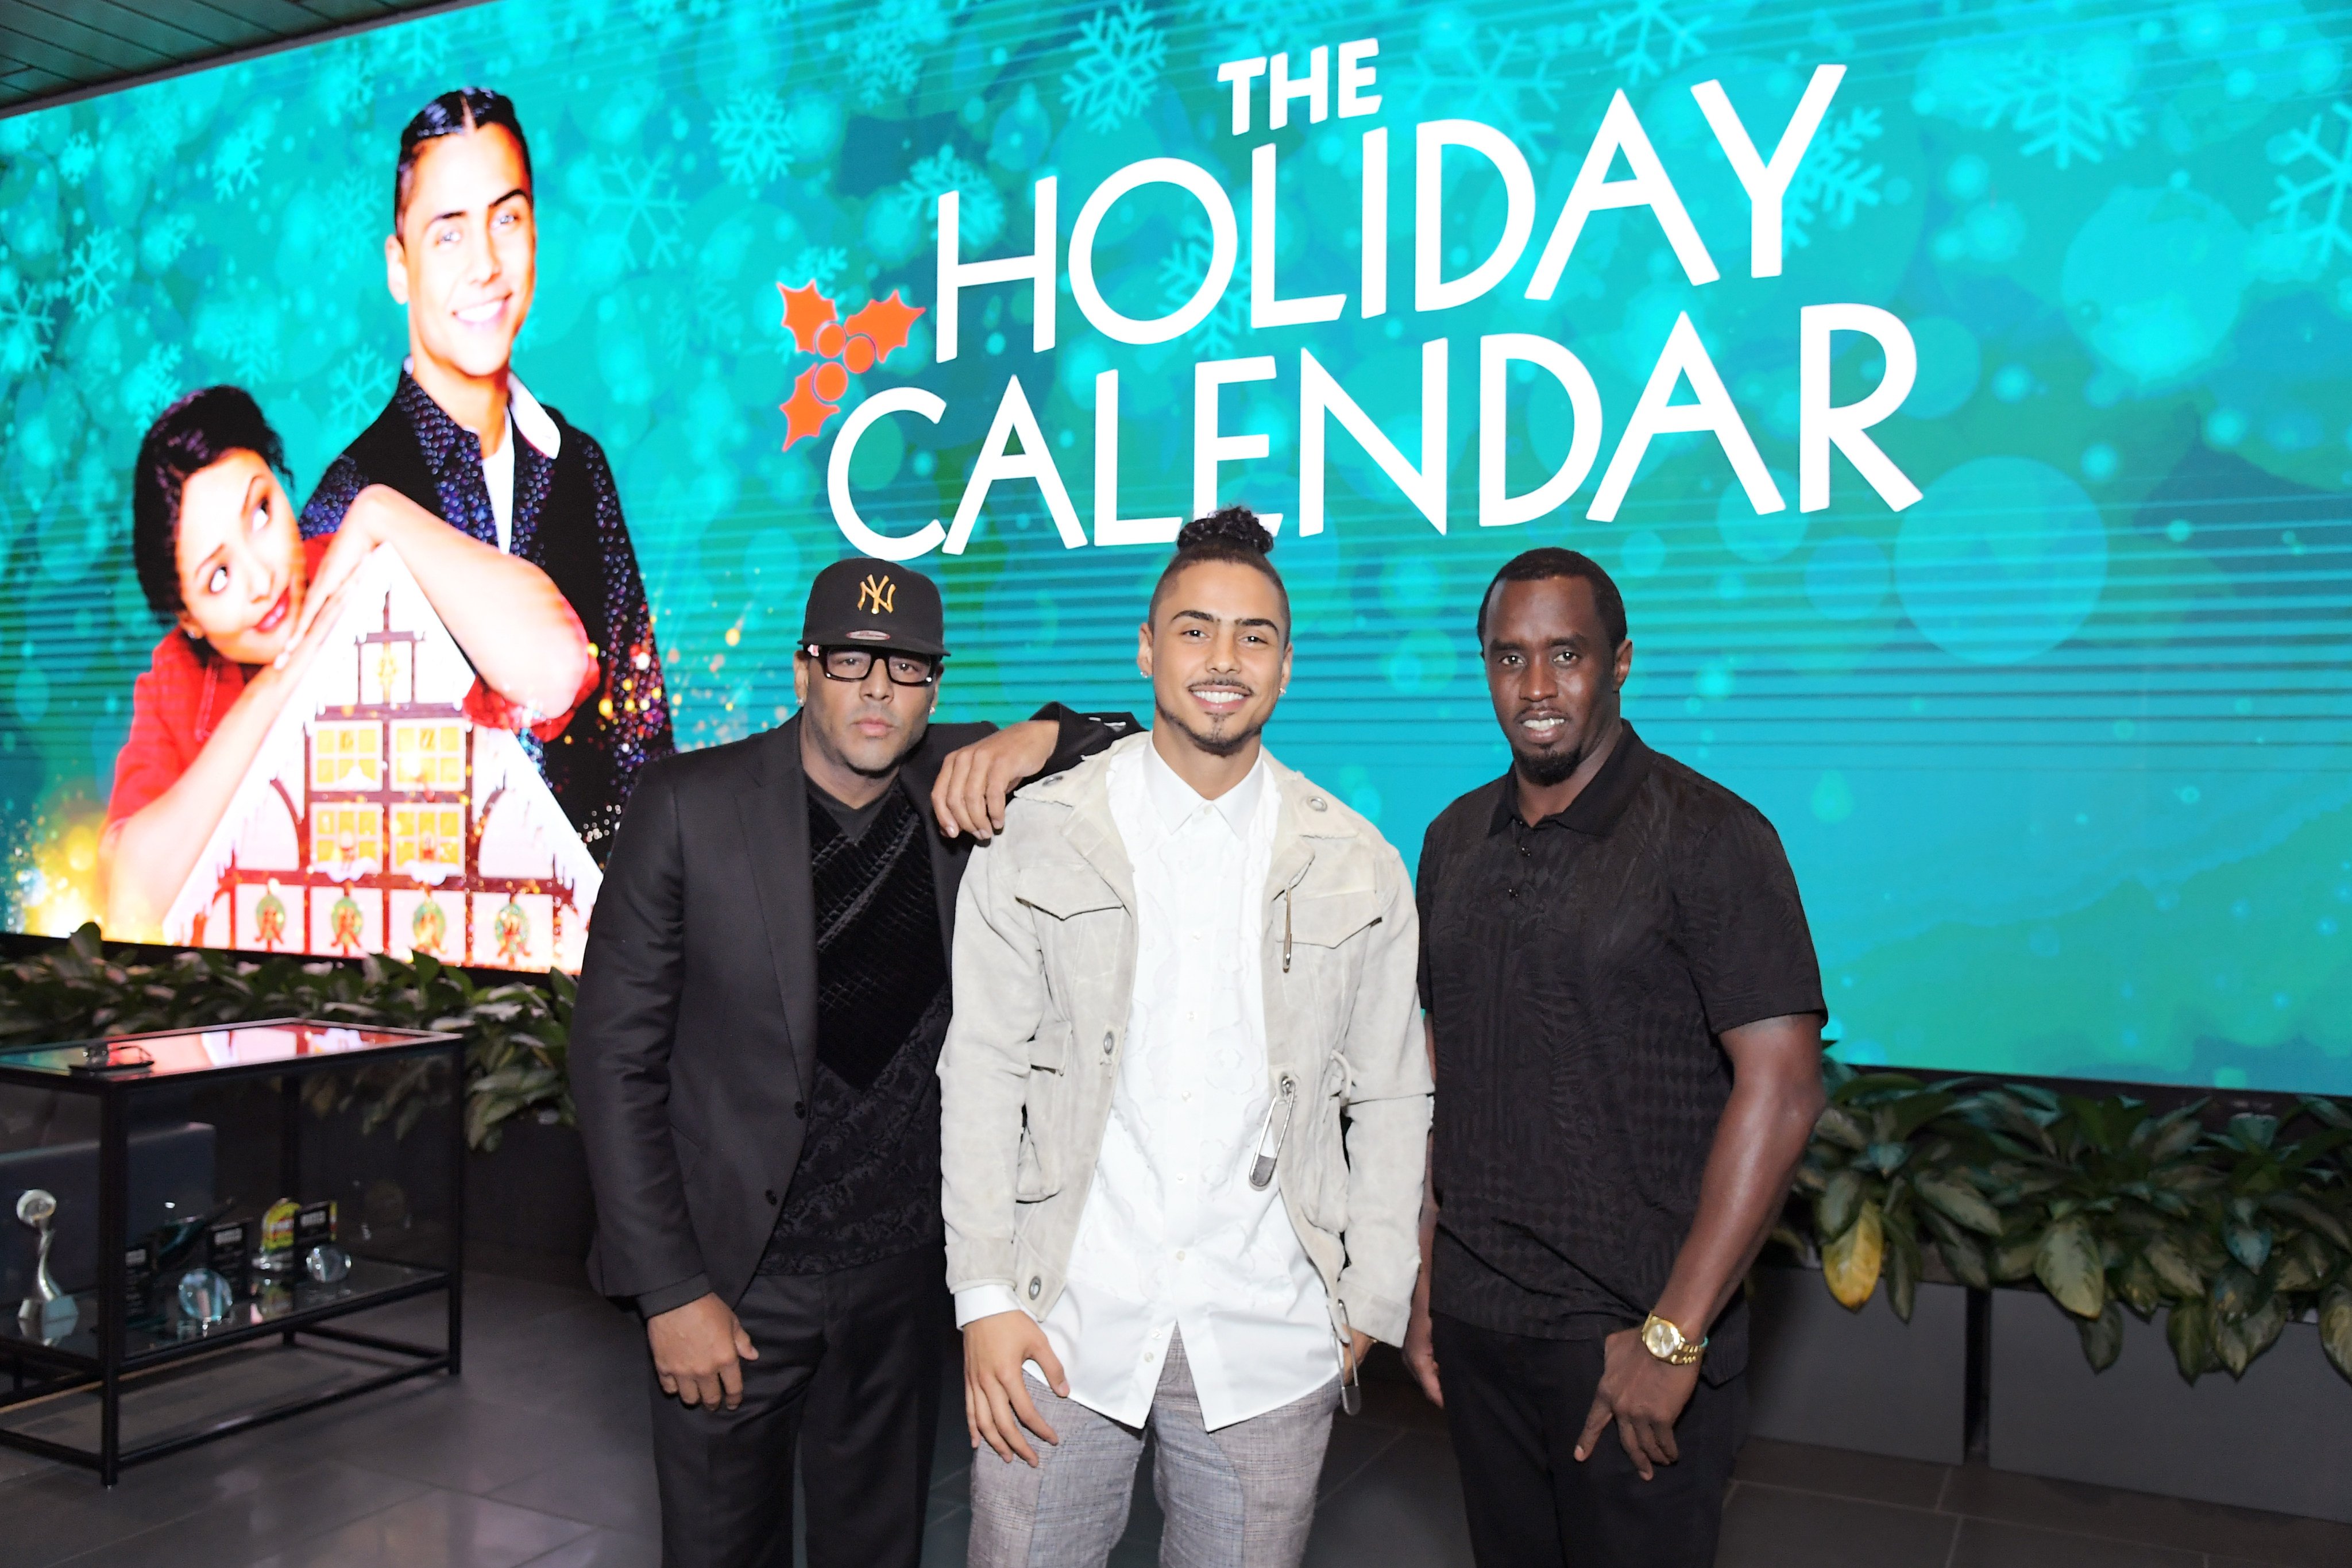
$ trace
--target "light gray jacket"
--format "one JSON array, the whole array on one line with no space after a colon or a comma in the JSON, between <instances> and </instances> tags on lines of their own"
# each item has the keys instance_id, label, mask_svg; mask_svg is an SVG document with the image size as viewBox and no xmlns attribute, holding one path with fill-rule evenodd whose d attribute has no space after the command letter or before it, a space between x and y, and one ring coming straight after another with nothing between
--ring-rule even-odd
<instances>
[{"instance_id":1,"label":"light gray jacket","mask_svg":"<svg viewBox=\"0 0 2352 1568\"><path fill-rule=\"evenodd\" d=\"M960 894L953 957L954 1016L941 1054L943 1201L950 1289L1001 1284L1040 1320L1057 1301L1103 1141L1129 1021L1138 942L1132 871L1108 804L1109 763L1150 737L1132 736L1066 773L1028 787L1009 805L1004 832L971 858ZM1401 1344L1418 1263L1417 1227L1432 1089L1416 1003L1417 911L1402 858L1366 820L1266 755L1279 805L1267 879L1262 959L1272 1131L1290 1108L1275 1165L1286 1210L1332 1302L1334 1324Z\"/></svg>"}]
</instances>

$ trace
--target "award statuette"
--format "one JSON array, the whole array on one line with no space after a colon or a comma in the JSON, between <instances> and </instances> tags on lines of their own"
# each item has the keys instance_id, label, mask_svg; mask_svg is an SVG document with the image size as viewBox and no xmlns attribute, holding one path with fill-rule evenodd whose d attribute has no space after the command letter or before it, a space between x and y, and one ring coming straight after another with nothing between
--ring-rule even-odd
<instances>
[{"instance_id":1,"label":"award statuette","mask_svg":"<svg viewBox=\"0 0 2352 1568\"><path fill-rule=\"evenodd\" d=\"M237 1291L228 1279L210 1267L189 1269L178 1281L177 1295L184 1331L198 1331L226 1320L235 1304Z\"/></svg>"},{"instance_id":2,"label":"award statuette","mask_svg":"<svg viewBox=\"0 0 2352 1568\"><path fill-rule=\"evenodd\" d=\"M319 1243L335 1241L339 1226L339 1206L335 1200L328 1199L304 1204L296 1214L294 1226L294 1250L304 1254Z\"/></svg>"},{"instance_id":3,"label":"award statuette","mask_svg":"<svg viewBox=\"0 0 2352 1568\"><path fill-rule=\"evenodd\" d=\"M226 1280L231 1289L240 1291L244 1289L249 1264L249 1221L219 1222L209 1227L206 1237L208 1268L216 1276Z\"/></svg>"},{"instance_id":4,"label":"award statuette","mask_svg":"<svg viewBox=\"0 0 2352 1568\"><path fill-rule=\"evenodd\" d=\"M18 1318L21 1330L28 1335L51 1342L70 1332L78 1321L78 1305L72 1297L59 1289L50 1272L49 1262L55 1237L51 1223L58 1206L56 1198L47 1190L33 1187L21 1193L15 1208L17 1219L35 1229L38 1237L38 1254L33 1290L20 1304Z\"/></svg>"},{"instance_id":5,"label":"award statuette","mask_svg":"<svg viewBox=\"0 0 2352 1568\"><path fill-rule=\"evenodd\" d=\"M250 1258L251 1268L266 1276L277 1276L288 1273L297 1266L294 1243L296 1219L301 1206L290 1198L280 1198L266 1210L261 1221L259 1245Z\"/></svg>"},{"instance_id":6,"label":"award statuette","mask_svg":"<svg viewBox=\"0 0 2352 1568\"><path fill-rule=\"evenodd\" d=\"M155 1292L156 1274L155 1247L152 1239L142 1239L126 1246L123 1256L124 1310L126 1321L134 1325L147 1325L156 1318Z\"/></svg>"}]
</instances>

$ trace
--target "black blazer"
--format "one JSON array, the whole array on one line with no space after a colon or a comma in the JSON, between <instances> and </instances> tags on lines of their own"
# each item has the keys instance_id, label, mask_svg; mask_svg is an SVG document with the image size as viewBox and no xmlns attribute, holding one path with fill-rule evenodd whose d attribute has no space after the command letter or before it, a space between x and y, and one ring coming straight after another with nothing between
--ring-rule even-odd
<instances>
[{"instance_id":1,"label":"black blazer","mask_svg":"<svg viewBox=\"0 0 2352 1568\"><path fill-rule=\"evenodd\" d=\"M742 742L678 753L646 765L637 780L614 842L590 928L570 1039L570 1080L588 1158L598 1221L587 1268L594 1288L653 1314L714 1291L731 1305L752 1279L801 1153L816 1059L816 968L805 785L797 719ZM929 794L944 757L995 730L982 723L932 725L895 781L929 824ZM971 837L951 840L928 833L943 942L951 946L953 910ZM1058 771L1109 743L1133 721L1093 721L1058 710L1063 741L1048 771Z\"/></svg>"}]
</instances>

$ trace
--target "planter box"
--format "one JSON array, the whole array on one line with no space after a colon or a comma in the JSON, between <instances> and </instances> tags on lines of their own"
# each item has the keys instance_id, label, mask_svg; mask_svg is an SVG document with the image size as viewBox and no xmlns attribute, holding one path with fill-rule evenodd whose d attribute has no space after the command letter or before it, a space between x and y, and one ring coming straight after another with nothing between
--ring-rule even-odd
<instances>
[{"instance_id":1,"label":"planter box","mask_svg":"<svg viewBox=\"0 0 2352 1568\"><path fill-rule=\"evenodd\" d=\"M1817 1269L1759 1266L1751 1275L1750 1434L1757 1436L1948 1464L1962 1462L1966 1442L1967 1292L1958 1286L1923 1282L1909 1325L1895 1316L1883 1286L1859 1313L1848 1311L1829 1294Z\"/></svg>"},{"instance_id":2,"label":"planter box","mask_svg":"<svg viewBox=\"0 0 2352 1568\"><path fill-rule=\"evenodd\" d=\"M2352 1522L2352 1490L2344 1457L2352 1453L2352 1387L2325 1358L2314 1323L2292 1323L2273 1348L2235 1381L2226 1372L2205 1374L2192 1387L2180 1377L2164 1333L2164 1315L2147 1324L2126 1313L2124 1351L2113 1367L2095 1374L2084 1360L2074 1320L2039 1291L1997 1290L1992 1295L1989 1460L1997 1468L2243 1507Z\"/></svg>"},{"instance_id":3,"label":"planter box","mask_svg":"<svg viewBox=\"0 0 2352 1568\"><path fill-rule=\"evenodd\" d=\"M476 1261L488 1263L509 1253L563 1261L573 1272L587 1254L595 1222L583 1142L576 1128L541 1123L529 1112L502 1123L501 1145L492 1152L471 1152L467 1156L466 1235L469 1246L481 1255Z\"/></svg>"}]
</instances>

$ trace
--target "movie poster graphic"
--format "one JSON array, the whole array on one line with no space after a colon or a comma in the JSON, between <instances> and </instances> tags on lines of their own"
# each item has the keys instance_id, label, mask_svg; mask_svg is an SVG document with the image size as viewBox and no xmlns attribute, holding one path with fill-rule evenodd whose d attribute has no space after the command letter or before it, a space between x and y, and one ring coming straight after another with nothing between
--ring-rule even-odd
<instances>
[{"instance_id":1,"label":"movie poster graphic","mask_svg":"<svg viewBox=\"0 0 2352 1568\"><path fill-rule=\"evenodd\" d=\"M1048 700L1133 709L1133 625L1180 520L1231 500L1272 516L1297 620L1297 677L1271 743L1346 796L1408 855L1443 804L1506 767L1470 626L1494 568L1537 542L1587 551L1623 585L1636 648L1627 712L1647 740L1756 801L1788 844L1816 929L1841 1055L1855 1062L2352 1091L2352 521L2351 21L2294 1L1993 0L1920 13L1771 0L1232 5L1218 0L681 4L501 0L0 121L0 924L326 955L380 951L530 969L576 963L604 855L637 773L670 752L742 739L786 718L802 599L816 569L855 551L935 574L950 605L943 717L1010 719Z\"/></svg>"}]
</instances>

